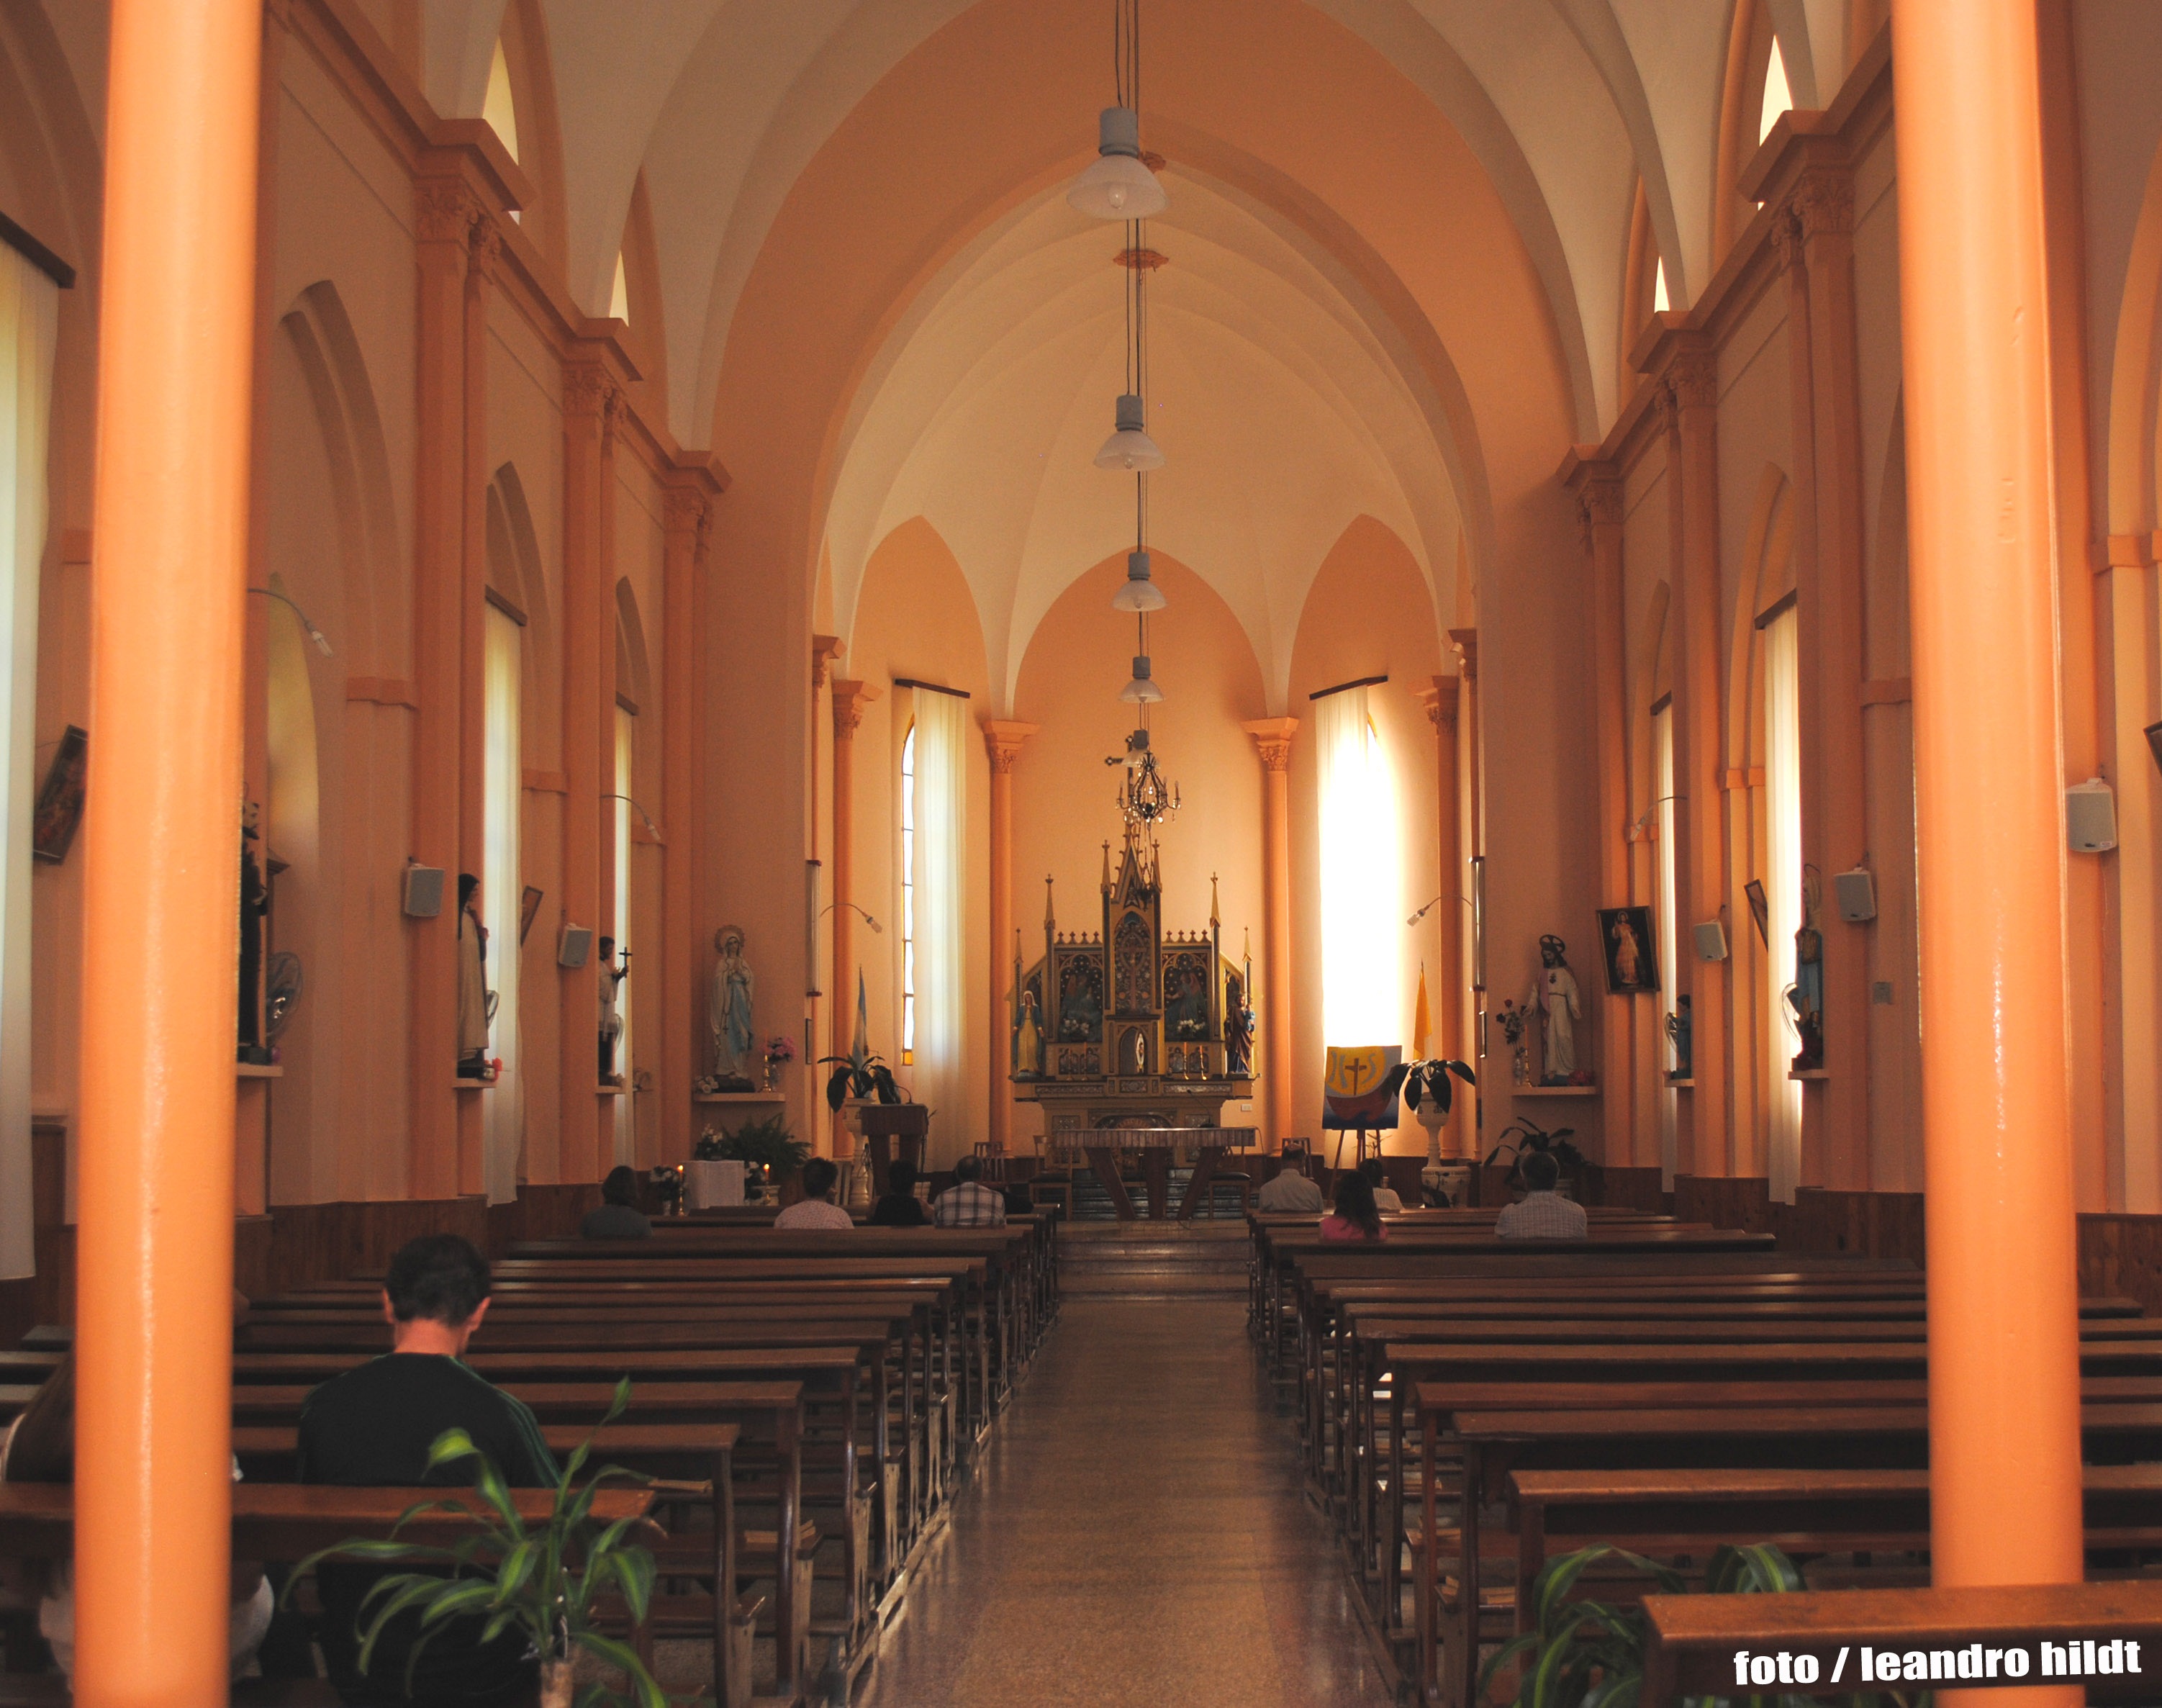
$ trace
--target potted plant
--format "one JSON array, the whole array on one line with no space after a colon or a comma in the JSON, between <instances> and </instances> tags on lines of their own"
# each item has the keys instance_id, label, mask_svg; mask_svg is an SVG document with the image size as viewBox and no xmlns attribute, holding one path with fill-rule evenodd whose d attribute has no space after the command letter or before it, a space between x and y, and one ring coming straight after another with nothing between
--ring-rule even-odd
<instances>
[{"instance_id":1,"label":"potted plant","mask_svg":"<svg viewBox=\"0 0 2162 1708\"><path fill-rule=\"evenodd\" d=\"M634 1623L645 1620L656 1576L653 1554L626 1539L638 1520L625 1518L603 1526L589 1516L595 1493L607 1482L645 1481L619 1466L603 1466L580 1486L577 1480L591 1455L592 1436L574 1450L561 1472L548 1518L531 1526L521 1517L497 1467L462 1429L438 1435L431 1448L426 1470L467 1460L474 1461L473 1496L420 1502L401 1514L388 1539L352 1539L313 1554L295 1569L293 1584L325 1559L418 1565L420 1570L387 1575L370 1589L363 1603L359 1669L365 1674L387 1627L402 1613L418 1613L420 1623L404 1683L410 1694L412 1663L453 1617L484 1617L486 1639L521 1630L540 1658L541 1708L573 1708L576 1656L587 1653L623 1671L637 1708L668 1708L668 1700L630 1644L603 1631L595 1609L602 1596L620 1594ZM415 1517L433 1511L465 1514L473 1521L473 1533L450 1547L400 1541L399 1532ZM603 1429L626 1410L631 1389L628 1378L619 1382ZM578 1706L627 1700L619 1693L589 1685Z\"/></svg>"},{"instance_id":2,"label":"potted plant","mask_svg":"<svg viewBox=\"0 0 2162 1708\"><path fill-rule=\"evenodd\" d=\"M1689 1587L1680 1574L1653 1560L1601 1543L1548 1561L1533 1582L1529 1627L1502 1646L1481 1670L1478 1698L1491 1708L1636 1708L1642 1692L1647 1626L1640 1605L1571 1599L1571 1592L1587 1568L1606 1559L1652 1579L1660 1594L1684 1593ZM1708 1562L1701 1591L1714 1594L1783 1593L1805 1587L1793 1561L1776 1546L1721 1544ZM1811 1697L1775 1695L1727 1699L1752 1708L1808 1708ZM1895 1693L1861 1693L1848 1700L1863 1708L1907 1704L1912 1700ZM1488 1695L1496 1677L1517 1663L1514 1693L1495 1699Z\"/></svg>"},{"instance_id":3,"label":"potted plant","mask_svg":"<svg viewBox=\"0 0 2162 1708\"><path fill-rule=\"evenodd\" d=\"M1428 1208L1445 1207L1463 1196L1463 1184L1470 1172L1466 1164L1444 1165L1441 1157L1439 1132L1449 1119L1453 1103L1451 1074L1475 1087L1476 1075L1468 1063L1450 1058L1431 1058L1398 1065L1385 1083L1392 1096L1400 1087L1405 1105L1428 1134L1428 1159L1421 1175L1423 1196Z\"/></svg>"},{"instance_id":4,"label":"potted plant","mask_svg":"<svg viewBox=\"0 0 2162 1708\"><path fill-rule=\"evenodd\" d=\"M1564 1127L1548 1131L1527 1118L1519 1118L1504 1129L1494 1149L1486 1157L1484 1167L1491 1167L1506 1149L1512 1158L1506 1183L1511 1190L1521 1189L1523 1183L1520 1167L1522 1157L1532 1152L1543 1152L1554 1157L1562 1178L1572 1182L1588 1160L1570 1141L1574 1129Z\"/></svg>"},{"instance_id":5,"label":"potted plant","mask_svg":"<svg viewBox=\"0 0 2162 1708\"><path fill-rule=\"evenodd\" d=\"M792 1136L783 1116L778 1115L743 1124L732 1133L716 1137L709 1134L701 1137L694 1153L697 1161L737 1161L744 1163L747 1172L761 1169L775 1183L791 1178L811 1153L811 1146Z\"/></svg>"},{"instance_id":6,"label":"potted plant","mask_svg":"<svg viewBox=\"0 0 2162 1708\"><path fill-rule=\"evenodd\" d=\"M838 1112L846 1099L874 1100L881 1105L897 1105L903 1102L903 1094L889 1068L880 1056L871 1052L859 1058L854 1056L833 1056L820 1058L819 1064L834 1066L825 1091L830 1110Z\"/></svg>"}]
</instances>

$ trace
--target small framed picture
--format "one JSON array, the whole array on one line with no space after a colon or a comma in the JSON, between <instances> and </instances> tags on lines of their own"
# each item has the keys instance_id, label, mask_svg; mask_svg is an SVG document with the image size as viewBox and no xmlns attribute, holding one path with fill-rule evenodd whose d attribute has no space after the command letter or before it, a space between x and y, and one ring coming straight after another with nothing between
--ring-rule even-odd
<instances>
[{"instance_id":1,"label":"small framed picture","mask_svg":"<svg viewBox=\"0 0 2162 1708\"><path fill-rule=\"evenodd\" d=\"M1762 880L1752 879L1744 885L1746 898L1762 943L1768 947L1768 905L1767 891Z\"/></svg>"},{"instance_id":2,"label":"small framed picture","mask_svg":"<svg viewBox=\"0 0 2162 1708\"><path fill-rule=\"evenodd\" d=\"M36 859L55 863L65 861L84 812L86 778L86 731L70 724L64 731L39 791L34 818L33 853Z\"/></svg>"},{"instance_id":3,"label":"small framed picture","mask_svg":"<svg viewBox=\"0 0 2162 1708\"><path fill-rule=\"evenodd\" d=\"M527 885L523 888L520 903L519 942L523 944L537 915L545 892L539 888Z\"/></svg>"},{"instance_id":4,"label":"small framed picture","mask_svg":"<svg viewBox=\"0 0 2162 1708\"><path fill-rule=\"evenodd\" d=\"M1637 906L1599 910L1600 932L1606 970L1609 994L1621 995L1656 993L1660 988L1652 916L1648 906Z\"/></svg>"}]
</instances>

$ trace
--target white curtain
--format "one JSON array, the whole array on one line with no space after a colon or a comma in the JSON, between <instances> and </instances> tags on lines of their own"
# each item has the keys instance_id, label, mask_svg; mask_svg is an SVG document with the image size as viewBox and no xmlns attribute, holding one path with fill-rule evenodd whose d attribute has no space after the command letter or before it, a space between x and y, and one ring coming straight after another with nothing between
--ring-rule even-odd
<instances>
[{"instance_id":1,"label":"white curtain","mask_svg":"<svg viewBox=\"0 0 2162 1708\"><path fill-rule=\"evenodd\" d=\"M1398 812L1394 776L1371 719L1368 690L1362 687L1340 690L1313 703L1319 765L1319 825L1322 894L1324 1042L1349 1047L1402 1044L1405 1027L1402 948L1404 927Z\"/></svg>"},{"instance_id":2,"label":"white curtain","mask_svg":"<svg viewBox=\"0 0 2162 1708\"><path fill-rule=\"evenodd\" d=\"M0 879L0 1278L21 1278L34 1273L30 1120L30 1004L32 819L36 787L35 681L40 569L47 533L47 451L53 359L57 338L58 290L52 281L12 248L0 243L0 618L8 625L0 642L0 708L4 708L4 789L0 791L0 827L5 849Z\"/></svg>"},{"instance_id":3,"label":"white curtain","mask_svg":"<svg viewBox=\"0 0 2162 1708\"><path fill-rule=\"evenodd\" d=\"M491 1052L502 1064L495 1089L484 1094L483 1183L489 1204L508 1203L516 1197L525 1118L519 1010L520 968L519 932L522 887L520 838L522 798L521 712L522 629L508 614L491 604L486 609L484 673L483 911L488 928L488 981L498 999L490 1035Z\"/></svg>"},{"instance_id":4,"label":"white curtain","mask_svg":"<svg viewBox=\"0 0 2162 1708\"><path fill-rule=\"evenodd\" d=\"M1790 1077L1790 1064L1799 1042L1786 993L1796 977L1795 933L1801 923L1803 870L1799 696L1799 629L1797 613L1791 606L1764 628L1767 838L1765 881L1768 906L1769 1023L1769 1192L1775 1200L1792 1204L1800 1171L1802 1086Z\"/></svg>"},{"instance_id":5,"label":"white curtain","mask_svg":"<svg viewBox=\"0 0 2162 1708\"><path fill-rule=\"evenodd\" d=\"M967 703L956 696L919 689L915 692L914 872L916 1016L912 1089L916 1098L932 1108L932 1139L941 1162L969 1152L977 1136L966 1128L967 1094L964 1056L965 884Z\"/></svg>"},{"instance_id":6,"label":"white curtain","mask_svg":"<svg viewBox=\"0 0 2162 1708\"><path fill-rule=\"evenodd\" d=\"M1679 1011L1679 918L1676 905L1676 879L1674 725L1670 704L1653 715L1654 789L1659 838L1657 849L1658 905L1654 925L1661 979L1663 1014L1670 1016ZM1660 1097L1663 1185L1670 1191L1679 1158L1679 1092L1663 1084ZM1663 1035L1659 1041L1660 1059L1671 1068L1674 1056Z\"/></svg>"}]
</instances>

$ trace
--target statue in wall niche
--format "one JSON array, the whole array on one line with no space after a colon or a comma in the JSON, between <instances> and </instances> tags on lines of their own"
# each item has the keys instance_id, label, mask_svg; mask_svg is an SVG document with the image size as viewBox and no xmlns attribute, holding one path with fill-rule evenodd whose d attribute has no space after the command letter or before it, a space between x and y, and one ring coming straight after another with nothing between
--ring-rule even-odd
<instances>
[{"instance_id":1,"label":"statue in wall niche","mask_svg":"<svg viewBox=\"0 0 2162 1708\"><path fill-rule=\"evenodd\" d=\"M263 920L269 909L269 897L254 846L259 839L257 805L247 802L243 807L238 897L240 932L237 1061L243 1063L267 1066L273 1058L262 1037L261 974L263 964Z\"/></svg>"},{"instance_id":2,"label":"statue in wall niche","mask_svg":"<svg viewBox=\"0 0 2162 1708\"><path fill-rule=\"evenodd\" d=\"M1794 985L1786 992L1799 1044L1790 1066L1794 1072L1807 1072L1822 1068L1824 1058L1823 969L1823 940L1819 922L1821 896L1814 868L1805 869L1802 897L1802 923L1794 934L1796 967Z\"/></svg>"},{"instance_id":3,"label":"statue in wall niche","mask_svg":"<svg viewBox=\"0 0 2162 1708\"><path fill-rule=\"evenodd\" d=\"M1687 994L1680 994L1676 998L1677 1008L1665 1018L1665 1031L1674 1052L1675 1061L1669 1076L1674 1080L1687 1080L1692 1077L1692 1025L1691 997Z\"/></svg>"},{"instance_id":4,"label":"statue in wall niche","mask_svg":"<svg viewBox=\"0 0 2162 1708\"><path fill-rule=\"evenodd\" d=\"M1565 959L1566 942L1551 933L1539 938L1542 968L1535 974L1524 1006L1538 1016L1543 1035L1542 1084L1573 1084L1578 1071L1573 1023L1583 1016L1579 986Z\"/></svg>"},{"instance_id":5,"label":"statue in wall niche","mask_svg":"<svg viewBox=\"0 0 2162 1708\"><path fill-rule=\"evenodd\" d=\"M598 1077L601 1085L622 1083L616 1064L616 1053L624 1030L619 1008L619 988L627 976L629 952L626 948L619 958L613 937L603 936L598 939Z\"/></svg>"},{"instance_id":6,"label":"statue in wall niche","mask_svg":"<svg viewBox=\"0 0 2162 1708\"><path fill-rule=\"evenodd\" d=\"M740 926L728 925L717 931L713 941L718 957L709 984L709 1026L713 1041L715 1089L724 1091L755 1089L748 1070L754 1054L755 1031L753 1017L755 979L744 955L745 935Z\"/></svg>"},{"instance_id":7,"label":"statue in wall niche","mask_svg":"<svg viewBox=\"0 0 2162 1708\"><path fill-rule=\"evenodd\" d=\"M488 1077L489 999L484 978L488 933L483 924L479 907L479 881L473 874L458 875L457 953L457 1078L480 1080Z\"/></svg>"},{"instance_id":8,"label":"statue in wall niche","mask_svg":"<svg viewBox=\"0 0 2162 1708\"><path fill-rule=\"evenodd\" d=\"M1042 1074L1043 1054L1043 1037L1037 993L1032 986L1023 988L1015 1037L1013 1073L1017 1077L1038 1078Z\"/></svg>"},{"instance_id":9,"label":"statue in wall niche","mask_svg":"<svg viewBox=\"0 0 2162 1708\"><path fill-rule=\"evenodd\" d=\"M1247 998L1245 981L1239 974L1227 977L1224 1027L1226 1075L1234 1078L1246 1078L1251 1073L1256 1025L1255 1013Z\"/></svg>"}]
</instances>

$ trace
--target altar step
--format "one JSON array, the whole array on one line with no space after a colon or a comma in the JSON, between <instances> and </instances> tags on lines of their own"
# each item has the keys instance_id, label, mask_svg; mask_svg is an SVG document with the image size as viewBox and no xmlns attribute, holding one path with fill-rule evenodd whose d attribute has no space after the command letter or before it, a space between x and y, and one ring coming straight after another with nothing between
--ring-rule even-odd
<instances>
[{"instance_id":1,"label":"altar step","mask_svg":"<svg viewBox=\"0 0 2162 1708\"><path fill-rule=\"evenodd\" d=\"M1072 1218L1075 1222L1116 1222L1117 1218L1107 1191L1089 1169L1082 1168L1075 1174ZM1241 1208L1238 1187L1230 1183L1215 1183L1211 1188L1214 1220L1241 1225ZM1174 1215L1183 1201L1192 1173L1190 1167L1174 1167L1171 1174L1170 1207ZM1126 1182L1130 1199L1138 1212L1146 1214L1146 1189L1137 1179ZM1208 1209L1197 1204L1196 1219L1202 1226L1209 1220Z\"/></svg>"},{"instance_id":2,"label":"altar step","mask_svg":"<svg viewBox=\"0 0 2162 1708\"><path fill-rule=\"evenodd\" d=\"M1068 1225L1060 1231L1060 1288L1065 1299L1178 1298L1243 1295L1246 1293L1248 1245L1244 1224L1235 1218L1184 1226L1146 1222Z\"/></svg>"}]
</instances>

